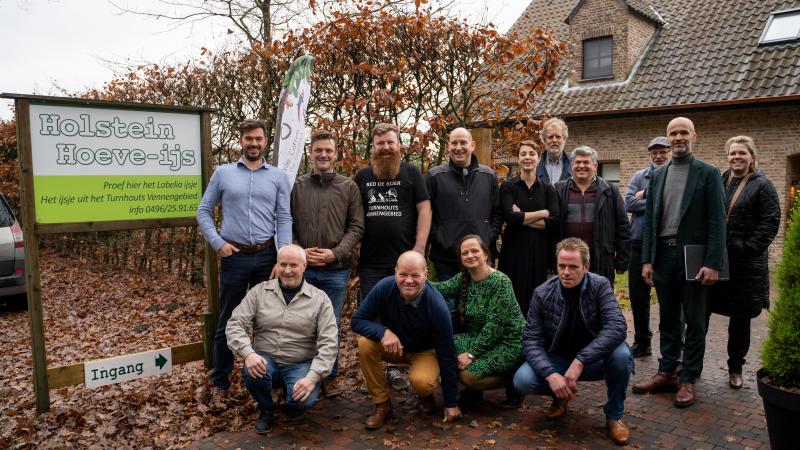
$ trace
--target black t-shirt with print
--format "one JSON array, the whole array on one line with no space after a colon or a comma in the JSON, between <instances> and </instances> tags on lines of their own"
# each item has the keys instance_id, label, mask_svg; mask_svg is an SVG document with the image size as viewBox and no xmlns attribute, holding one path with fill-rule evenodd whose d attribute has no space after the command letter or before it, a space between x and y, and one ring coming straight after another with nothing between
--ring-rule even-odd
<instances>
[{"instance_id":1,"label":"black t-shirt with print","mask_svg":"<svg viewBox=\"0 0 800 450\"><path fill-rule=\"evenodd\" d=\"M361 169L356 175L354 179L361 192L365 215L365 232L361 242L360 266L372 268L393 268L400 254L413 248L416 238L417 211L416 204L429 199L429 192L418 168L402 161L396 180L381 181L376 178L371 166Z\"/></svg>"}]
</instances>

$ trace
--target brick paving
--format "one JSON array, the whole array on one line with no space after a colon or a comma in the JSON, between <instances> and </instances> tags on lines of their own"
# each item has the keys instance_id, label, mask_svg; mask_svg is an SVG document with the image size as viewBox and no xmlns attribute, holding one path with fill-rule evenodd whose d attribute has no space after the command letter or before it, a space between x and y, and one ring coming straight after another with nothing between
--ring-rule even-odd
<instances>
[{"instance_id":1,"label":"brick paving","mask_svg":"<svg viewBox=\"0 0 800 450\"><path fill-rule=\"evenodd\" d=\"M441 424L432 417L416 414L411 394L394 393L395 420L378 431L365 431L363 423L372 406L367 396L356 391L334 400L321 400L302 422L294 425L280 420L271 434L262 437L251 431L219 433L190 445L190 449L324 448L331 449L402 448L499 448L515 450L528 448L589 449L620 448L607 439L602 405L605 401L605 385L601 382L579 382L579 397L570 403L567 417L561 422L548 422L544 416L550 398L529 396L520 410L506 411L496 406L504 397L503 391L488 392L484 407L478 411L465 411L465 418L452 425ZM671 394L639 395L628 393L625 418L631 426L630 448L687 449L748 449L769 448L762 402L757 392L755 372L759 367L757 355L766 333L766 313L753 321L750 357L744 371L745 387L738 391L728 388L726 362L727 318L713 315L708 336L703 376L697 382L698 401L694 406L683 409L673 407ZM653 356L636 360L636 371L631 380L631 385L652 375L657 368L658 342L656 331ZM629 326L628 342L632 342L632 324L630 311L625 311ZM651 323L657 328L657 306L653 305ZM247 426L252 427L254 414L246 419Z\"/></svg>"}]
</instances>

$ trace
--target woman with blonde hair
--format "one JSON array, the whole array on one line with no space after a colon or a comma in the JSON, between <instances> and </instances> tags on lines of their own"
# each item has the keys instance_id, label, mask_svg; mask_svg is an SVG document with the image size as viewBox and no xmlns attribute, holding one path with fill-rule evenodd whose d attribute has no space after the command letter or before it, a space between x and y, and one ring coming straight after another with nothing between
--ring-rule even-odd
<instances>
[{"instance_id":1,"label":"woman with blonde hair","mask_svg":"<svg viewBox=\"0 0 800 450\"><path fill-rule=\"evenodd\" d=\"M726 239L730 270L730 281L716 283L711 292L711 312L730 317L728 328L728 360L729 386L737 390L743 386L742 369L750 344L750 320L760 314L762 308L769 308L769 282L768 249L777 233L781 215L778 194L773 184L758 167L756 147L753 140L746 136L737 136L729 139L724 147L730 168L723 173L722 178L725 191L727 216Z\"/></svg>"}]
</instances>

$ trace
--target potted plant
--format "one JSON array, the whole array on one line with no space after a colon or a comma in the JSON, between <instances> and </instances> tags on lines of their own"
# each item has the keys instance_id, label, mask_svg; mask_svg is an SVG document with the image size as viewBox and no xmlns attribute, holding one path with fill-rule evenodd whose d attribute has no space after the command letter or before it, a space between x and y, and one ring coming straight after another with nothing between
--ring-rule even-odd
<instances>
[{"instance_id":1,"label":"potted plant","mask_svg":"<svg viewBox=\"0 0 800 450\"><path fill-rule=\"evenodd\" d=\"M783 253L777 274L778 299L770 313L768 325L768 334L762 348L761 356L763 367L757 373L758 392L763 401L770 442L772 449L798 448L796 433L800 420L800 204L796 200L784 242Z\"/></svg>"}]
</instances>

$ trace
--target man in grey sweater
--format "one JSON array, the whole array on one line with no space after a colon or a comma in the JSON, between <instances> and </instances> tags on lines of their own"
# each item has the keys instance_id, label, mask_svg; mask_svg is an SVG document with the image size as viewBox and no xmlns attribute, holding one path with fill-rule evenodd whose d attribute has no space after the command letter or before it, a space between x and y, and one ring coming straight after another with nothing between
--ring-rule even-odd
<instances>
[{"instance_id":1,"label":"man in grey sweater","mask_svg":"<svg viewBox=\"0 0 800 450\"><path fill-rule=\"evenodd\" d=\"M244 359L243 376L244 384L256 401L260 414L255 424L255 431L260 434L271 432L274 407L271 395L272 387L279 384L285 387L288 419L293 420L301 419L303 411L311 408L319 397L321 380L330 374L338 352L337 327L333 309L327 295L304 280L303 276L306 266L306 254L303 248L293 244L282 247L278 252L276 268L278 278L263 282L251 289L233 312L226 328L227 343L232 352ZM253 332L253 339L248 335L251 328Z\"/></svg>"}]
</instances>

